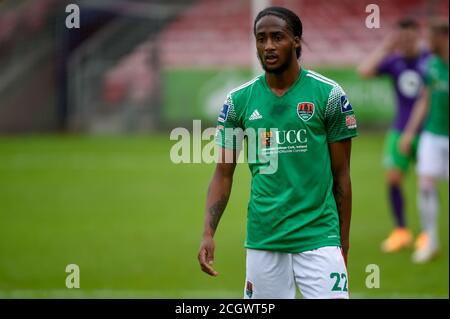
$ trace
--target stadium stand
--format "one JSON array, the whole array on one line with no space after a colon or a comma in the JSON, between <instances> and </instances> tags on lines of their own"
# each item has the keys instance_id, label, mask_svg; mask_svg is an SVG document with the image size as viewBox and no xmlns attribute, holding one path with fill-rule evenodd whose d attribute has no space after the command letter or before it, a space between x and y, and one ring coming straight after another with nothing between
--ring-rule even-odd
<instances>
[{"instance_id":1,"label":"stadium stand","mask_svg":"<svg viewBox=\"0 0 450 319\"><path fill-rule=\"evenodd\" d=\"M116 0L111 2L122 4L121 19L116 27L101 35L91 32L85 36L96 42L97 49L80 58L79 76L89 76L90 83L76 89L84 94L83 103L100 107L102 103L111 109L125 101L134 104L147 104L152 91L158 90L159 71L165 68L208 68L251 67L254 54L251 1L234 0L160 1ZM48 99L57 90L64 99L64 90L53 87L55 83L64 83L60 78L54 78L59 56L65 57L61 64L67 64L72 51L62 51L60 42L67 43L75 32L62 29L54 35L56 19L55 8L65 1L51 0L27 1L0 1L0 97L4 101L0 111L0 130L4 131L29 129L54 128L54 119L65 115L51 110L51 105L59 102ZM301 16L304 27L304 41L302 63L307 66L342 66L353 65L376 46L397 19L406 15L413 16L424 22L432 15L448 15L448 0L380 0L376 2L381 7L381 29L367 29L364 22L368 14L365 10L370 0L272 0L272 4L290 7ZM141 12L144 20L149 17L152 22L136 23L137 19L122 9L140 2L156 5L150 12ZM33 96L35 114L42 114L45 107L47 114L53 114L41 122L28 115L33 112L27 100ZM182 5L182 9L171 9L170 5ZM83 1L89 7L98 1ZM173 11L163 18L165 8ZM89 16L84 15L84 25L89 22ZM84 80L73 83L89 83Z\"/></svg>"},{"instance_id":2,"label":"stadium stand","mask_svg":"<svg viewBox=\"0 0 450 319\"><path fill-rule=\"evenodd\" d=\"M221 1L202 0L183 13L162 32L159 39L164 64L171 66L179 66L193 64L201 66L227 66L231 65L248 66L250 62L252 44L251 39L251 21L250 2L237 0Z\"/></svg>"},{"instance_id":3,"label":"stadium stand","mask_svg":"<svg viewBox=\"0 0 450 319\"><path fill-rule=\"evenodd\" d=\"M390 1L386 0L378 1L378 5L383 9L380 29L369 29L365 27L364 22L367 16L366 7L370 2L362 0L344 0L338 1L316 0L303 0L299 1L285 0L272 0L273 5L287 6L300 14L303 23L306 45L305 49L304 60L309 65L346 65L353 64L373 48L381 39L386 30L400 17L406 15L414 16L423 22L426 17L420 14L425 11L428 15L439 13L448 14L448 1L402 0ZM162 54L164 63L170 66L182 66L188 64L195 64L199 66L224 66L233 65L250 66L252 54L251 30L252 26L250 2L235 0L202 0L182 14L162 32L160 39Z\"/></svg>"}]
</instances>

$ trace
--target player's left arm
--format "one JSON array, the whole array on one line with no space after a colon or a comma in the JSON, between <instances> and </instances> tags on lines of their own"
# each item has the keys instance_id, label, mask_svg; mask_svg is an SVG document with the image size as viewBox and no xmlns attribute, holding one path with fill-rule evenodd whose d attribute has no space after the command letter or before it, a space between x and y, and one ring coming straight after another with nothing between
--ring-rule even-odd
<instances>
[{"instance_id":1,"label":"player's left arm","mask_svg":"<svg viewBox=\"0 0 450 319\"><path fill-rule=\"evenodd\" d=\"M341 244L342 249L345 262L347 265L347 258L349 247L349 239L352 204L352 191L350 173L351 138L342 140L333 143L329 143L329 148L333 178L333 191L339 215Z\"/></svg>"},{"instance_id":2,"label":"player's left arm","mask_svg":"<svg viewBox=\"0 0 450 319\"><path fill-rule=\"evenodd\" d=\"M351 104L342 88L338 84L332 88L329 94L325 110L325 123L327 134L327 138L333 178L333 192L338 212L340 224L340 229L341 245L345 263L347 263L347 258L349 247L349 237L351 216L352 204L352 194L350 174L351 139L357 136L357 127L356 118Z\"/></svg>"}]
</instances>

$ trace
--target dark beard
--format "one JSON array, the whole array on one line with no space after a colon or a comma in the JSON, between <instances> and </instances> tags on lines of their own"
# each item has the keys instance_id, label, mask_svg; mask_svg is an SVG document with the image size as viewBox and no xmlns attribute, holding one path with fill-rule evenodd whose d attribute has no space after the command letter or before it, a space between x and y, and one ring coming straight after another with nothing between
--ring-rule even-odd
<instances>
[{"instance_id":1,"label":"dark beard","mask_svg":"<svg viewBox=\"0 0 450 319\"><path fill-rule=\"evenodd\" d=\"M261 63L262 67L266 73L277 74L281 74L290 68L292 64L292 51L287 58L285 63L281 65L276 69L267 69L266 65L262 62ZM262 61L261 57L260 60L261 61Z\"/></svg>"}]
</instances>

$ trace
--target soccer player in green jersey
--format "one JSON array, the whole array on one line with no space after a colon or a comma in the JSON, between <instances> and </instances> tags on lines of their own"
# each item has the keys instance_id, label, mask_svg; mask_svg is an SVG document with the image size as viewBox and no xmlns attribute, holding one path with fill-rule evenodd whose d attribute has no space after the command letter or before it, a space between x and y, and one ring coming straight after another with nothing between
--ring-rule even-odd
<instances>
[{"instance_id":1,"label":"soccer player in green jersey","mask_svg":"<svg viewBox=\"0 0 450 319\"><path fill-rule=\"evenodd\" d=\"M400 150L405 154L410 153L413 137L425 119L424 126L419 142L417 171L419 178L419 208L422 225L422 231L416 242L416 248L412 257L414 263L425 263L435 256L439 249L437 227L437 220L439 208L439 201L436 186L438 179L445 178L448 182L449 174L449 71L449 29L448 20L436 20L431 24L430 40L431 48L434 54L428 61L425 79L425 87L421 96L414 107L413 112L400 141Z\"/></svg>"},{"instance_id":2,"label":"soccer player in green jersey","mask_svg":"<svg viewBox=\"0 0 450 319\"><path fill-rule=\"evenodd\" d=\"M364 59L358 68L360 75L365 78L370 78L376 76L388 76L391 80L395 92L396 112L393 122L385 137L383 160L386 173L387 192L395 227L381 245L382 252L393 253L403 249L409 247L413 240L412 233L407 224L405 216L405 198L403 187L405 177L411 163L416 162L416 152L418 140L418 134L416 135L411 152L406 155L400 152L397 146L404 129L412 112L413 107L418 98L423 86L424 65L429 55L428 50L420 49L419 43L420 39L420 31L419 24L415 19L405 18L399 21L396 27L375 50Z\"/></svg>"},{"instance_id":3,"label":"soccer player in green jersey","mask_svg":"<svg viewBox=\"0 0 450 319\"><path fill-rule=\"evenodd\" d=\"M236 162L242 143L242 136L252 136L256 138L247 138L247 151L252 179L250 200L248 206L247 234L245 244L247 250L244 298L295 298L297 285L304 298L348 298L348 279L346 267L348 250L351 213L351 191L350 168L351 138L356 136L356 120L352 107L343 90L337 83L317 73L299 66L298 59L301 54L302 24L298 16L290 10L279 7L269 7L259 13L254 22L254 32L258 56L265 73L233 90L228 94L218 119L216 141L221 151L220 157L208 189L203 236L198 255L199 262L202 270L213 277L219 275L212 266L215 246L213 237L230 195ZM229 130L245 130L245 135L233 136ZM274 170L265 170L270 164Z\"/></svg>"}]
</instances>

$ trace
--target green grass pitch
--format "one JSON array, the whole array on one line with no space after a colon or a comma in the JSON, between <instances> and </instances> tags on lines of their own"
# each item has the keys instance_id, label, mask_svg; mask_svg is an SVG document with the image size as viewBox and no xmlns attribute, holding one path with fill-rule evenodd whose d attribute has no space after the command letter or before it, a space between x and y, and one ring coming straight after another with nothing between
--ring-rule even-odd
<instances>
[{"instance_id":1,"label":"green grass pitch","mask_svg":"<svg viewBox=\"0 0 450 319\"><path fill-rule=\"evenodd\" d=\"M203 211L207 187L214 165L198 164L173 165L168 156L172 144L167 135L143 137L103 137L45 136L4 137L0 139L0 298L241 298L243 294L245 262L244 240L250 175L246 165L240 165L236 172L233 191L216 236L216 260L214 265L221 275L213 279L200 271L196 257L203 225ZM413 265L410 261L412 249L393 255L386 255L380 252L380 243L390 230L392 224L387 205L383 171L381 165L382 135L362 132L354 142L352 153L353 211L349 260L349 287L352 298L448 298L448 272L448 183L440 184L441 205L440 222L441 254L437 260L425 265ZM412 170L405 183L407 199L407 219L415 234L420 230L415 202L416 180ZM66 289L65 284L65 266L72 263L80 266L80 289ZM365 285L366 274L365 269L368 264L377 264L380 268L380 289L368 289Z\"/></svg>"}]
</instances>

